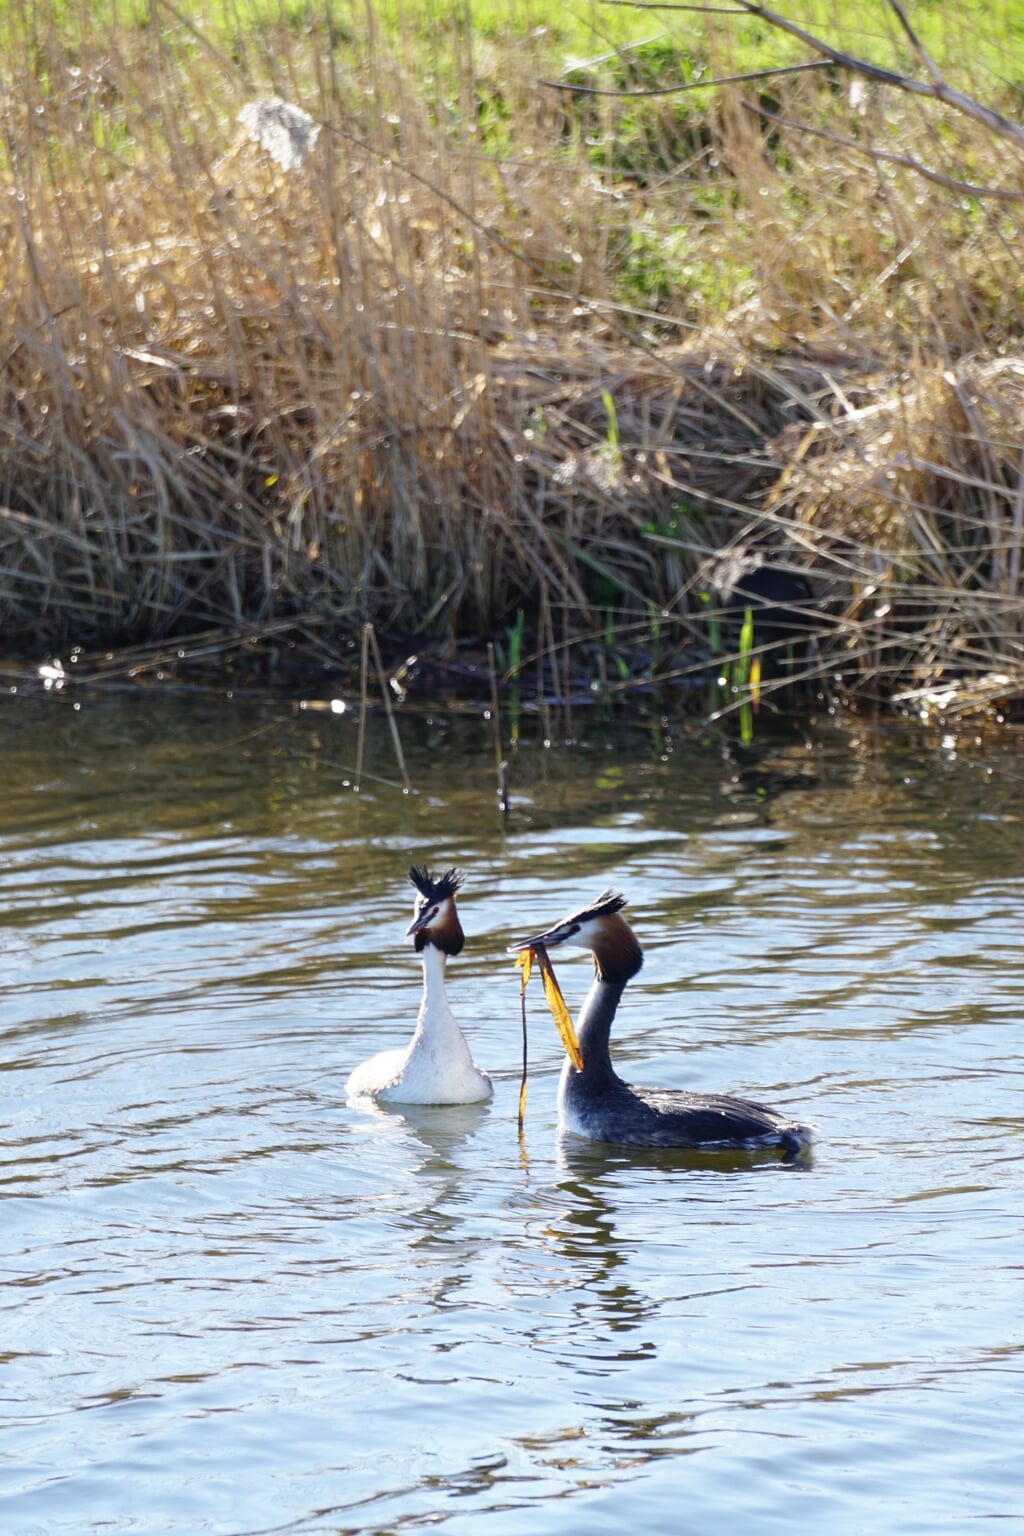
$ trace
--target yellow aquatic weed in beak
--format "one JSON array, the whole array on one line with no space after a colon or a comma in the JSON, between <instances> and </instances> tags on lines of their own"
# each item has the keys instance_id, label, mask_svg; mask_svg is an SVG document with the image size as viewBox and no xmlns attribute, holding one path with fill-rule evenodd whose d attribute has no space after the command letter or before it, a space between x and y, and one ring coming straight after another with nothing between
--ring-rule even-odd
<instances>
[{"instance_id":1,"label":"yellow aquatic weed in beak","mask_svg":"<svg viewBox=\"0 0 1024 1536\"><path fill-rule=\"evenodd\" d=\"M523 1071L519 1101L519 1127L522 1131L525 1110L527 1073L527 1045L525 992L535 957L541 971L546 999L564 1048L574 1068L583 1071L583 1059L573 1023L548 957L546 949L541 945L519 952L516 962L521 971L521 997L523 1028Z\"/></svg>"},{"instance_id":2,"label":"yellow aquatic weed in beak","mask_svg":"<svg viewBox=\"0 0 1024 1536\"><path fill-rule=\"evenodd\" d=\"M541 971L546 999L565 1051L576 1070L583 1071L583 1060L574 1025L550 962L546 949L539 945L534 952Z\"/></svg>"}]
</instances>

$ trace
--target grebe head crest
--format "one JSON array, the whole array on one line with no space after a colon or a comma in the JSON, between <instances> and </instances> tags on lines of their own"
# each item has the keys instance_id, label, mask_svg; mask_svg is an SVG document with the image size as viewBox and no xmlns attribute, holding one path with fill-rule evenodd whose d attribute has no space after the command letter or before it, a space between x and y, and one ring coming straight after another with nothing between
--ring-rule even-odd
<instances>
[{"instance_id":1,"label":"grebe head crest","mask_svg":"<svg viewBox=\"0 0 1024 1536\"><path fill-rule=\"evenodd\" d=\"M465 880L462 872L453 867L438 874L431 873L426 866L411 866L408 878L418 893L412 922L407 930L406 937L414 937L417 953L432 942L450 955L457 955L463 947L464 937L456 909L455 896Z\"/></svg>"},{"instance_id":2,"label":"grebe head crest","mask_svg":"<svg viewBox=\"0 0 1024 1536\"><path fill-rule=\"evenodd\" d=\"M615 917L626 904L626 897L607 889L591 905L567 917L545 932L528 939L516 942L508 946L509 952L514 953L537 947L552 948L564 943L576 942L582 947L591 947L592 930L590 924L599 925L604 919ZM624 919L618 922L625 926Z\"/></svg>"},{"instance_id":3,"label":"grebe head crest","mask_svg":"<svg viewBox=\"0 0 1024 1536\"><path fill-rule=\"evenodd\" d=\"M511 953L539 947L549 949L567 942L592 951L598 976L624 985L642 967L642 950L631 927L620 914L626 903L626 897L607 889L589 906L566 918L544 933L509 946Z\"/></svg>"}]
</instances>

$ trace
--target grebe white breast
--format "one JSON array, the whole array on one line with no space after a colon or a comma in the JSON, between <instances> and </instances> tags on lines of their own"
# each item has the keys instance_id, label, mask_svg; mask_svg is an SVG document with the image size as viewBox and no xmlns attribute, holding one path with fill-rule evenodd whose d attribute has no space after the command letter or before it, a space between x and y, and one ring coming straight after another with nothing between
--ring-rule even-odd
<instances>
[{"instance_id":1,"label":"grebe white breast","mask_svg":"<svg viewBox=\"0 0 1024 1536\"><path fill-rule=\"evenodd\" d=\"M456 905L456 894L465 877L453 868L435 876L424 867L412 866L408 878L417 891L413 920L407 931L423 961L423 993L415 1030L406 1048L385 1051L360 1064L345 1082L348 1098L370 1098L378 1102L438 1105L473 1103L490 1098L493 1087L488 1076L474 1065L470 1050L448 1002L445 981L446 958L460 954L465 940Z\"/></svg>"},{"instance_id":2,"label":"grebe white breast","mask_svg":"<svg viewBox=\"0 0 1024 1536\"><path fill-rule=\"evenodd\" d=\"M660 1147L779 1147L792 1155L813 1141L815 1126L797 1122L764 1105L733 1096L631 1086L618 1077L613 1067L609 1047L610 1030L627 982L639 972L643 962L642 949L631 927L620 914L626 898L608 890L589 907L568 917L544 933L509 946L512 953L542 947L547 950L566 943L592 950L596 975L576 1026L583 1067L580 1071L566 1057L557 1093L561 1127L593 1141Z\"/></svg>"}]
</instances>

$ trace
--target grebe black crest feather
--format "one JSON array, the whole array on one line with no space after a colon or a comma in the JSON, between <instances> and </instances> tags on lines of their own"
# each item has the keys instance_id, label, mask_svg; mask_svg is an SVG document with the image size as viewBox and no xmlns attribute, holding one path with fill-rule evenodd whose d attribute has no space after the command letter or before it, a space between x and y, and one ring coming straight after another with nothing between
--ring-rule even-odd
<instances>
[{"instance_id":1,"label":"grebe black crest feather","mask_svg":"<svg viewBox=\"0 0 1024 1536\"><path fill-rule=\"evenodd\" d=\"M454 866L437 875L432 874L427 867L413 865L408 872L409 881L427 902L440 902L455 895L464 883L464 874Z\"/></svg>"},{"instance_id":2,"label":"grebe black crest feather","mask_svg":"<svg viewBox=\"0 0 1024 1536\"><path fill-rule=\"evenodd\" d=\"M608 888L604 891L591 906L562 921L566 923L577 923L581 925L586 922L612 915L621 911L627 904L627 897Z\"/></svg>"}]
</instances>

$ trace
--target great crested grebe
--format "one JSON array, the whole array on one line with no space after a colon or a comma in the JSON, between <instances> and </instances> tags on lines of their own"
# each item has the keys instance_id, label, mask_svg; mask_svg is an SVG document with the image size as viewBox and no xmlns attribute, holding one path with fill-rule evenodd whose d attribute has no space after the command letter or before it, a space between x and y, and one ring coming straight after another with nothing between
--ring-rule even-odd
<instances>
[{"instance_id":1,"label":"great crested grebe","mask_svg":"<svg viewBox=\"0 0 1024 1536\"><path fill-rule=\"evenodd\" d=\"M557 1093L561 1127L593 1141L659 1147L780 1147L791 1156L813 1140L815 1127L794 1121L763 1105L732 1096L630 1086L618 1077L612 1065L608 1041L616 1010L628 981L640 971L643 962L642 949L631 927L620 914L626 898L608 890L589 907L563 920L548 931L510 946L510 952L572 944L593 951L596 976L580 1013L576 1031L583 1064L580 1071L566 1057Z\"/></svg>"},{"instance_id":2,"label":"great crested grebe","mask_svg":"<svg viewBox=\"0 0 1024 1536\"><path fill-rule=\"evenodd\" d=\"M453 868L435 876L424 867L412 866L408 878L418 892L413 919L405 936L414 938L416 951L422 956L424 986L417 1023L410 1043L405 1048L381 1052L357 1067L347 1079L346 1092L350 1098L370 1098L383 1103L407 1103L433 1105L476 1103L492 1096L491 1079L474 1065L466 1040L449 1007L445 985L446 957L460 954L465 940L456 906L455 896L465 877Z\"/></svg>"}]
</instances>

